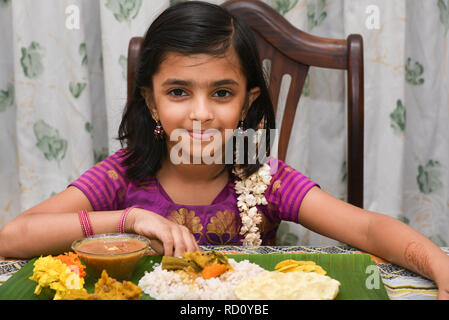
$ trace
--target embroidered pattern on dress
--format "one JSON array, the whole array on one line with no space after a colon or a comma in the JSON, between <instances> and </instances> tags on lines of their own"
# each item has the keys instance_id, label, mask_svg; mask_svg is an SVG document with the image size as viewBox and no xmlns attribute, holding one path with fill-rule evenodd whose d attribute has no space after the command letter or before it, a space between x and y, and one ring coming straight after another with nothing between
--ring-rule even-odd
<instances>
[{"instance_id":1,"label":"embroidered pattern on dress","mask_svg":"<svg viewBox=\"0 0 449 320\"><path fill-rule=\"evenodd\" d=\"M178 224L186 226L195 237L196 241L199 242L202 236L203 225L201 224L200 217L196 216L195 211L191 210L190 211L185 208L180 208L180 209L172 211L170 215L167 219Z\"/></svg>"},{"instance_id":2,"label":"embroidered pattern on dress","mask_svg":"<svg viewBox=\"0 0 449 320\"><path fill-rule=\"evenodd\" d=\"M281 179L277 180L273 183L272 190L273 191L275 191L281 187L281 180L279 180Z\"/></svg>"},{"instance_id":3,"label":"embroidered pattern on dress","mask_svg":"<svg viewBox=\"0 0 449 320\"><path fill-rule=\"evenodd\" d=\"M207 231L206 233L206 237L211 244L224 245L230 243L235 242L234 237L238 235L240 227L238 221L237 214L229 210L222 211L218 211L215 216L210 219L210 223L208 223L206 227Z\"/></svg>"},{"instance_id":4,"label":"embroidered pattern on dress","mask_svg":"<svg viewBox=\"0 0 449 320\"><path fill-rule=\"evenodd\" d=\"M107 173L110 178L114 180L117 180L118 178L118 173L114 170L108 170Z\"/></svg>"}]
</instances>

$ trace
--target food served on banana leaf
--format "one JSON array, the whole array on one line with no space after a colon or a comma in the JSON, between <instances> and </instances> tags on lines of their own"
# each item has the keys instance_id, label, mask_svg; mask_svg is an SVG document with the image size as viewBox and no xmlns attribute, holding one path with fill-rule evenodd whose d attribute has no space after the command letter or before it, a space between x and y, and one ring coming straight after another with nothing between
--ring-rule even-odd
<instances>
[{"instance_id":1,"label":"food served on banana leaf","mask_svg":"<svg viewBox=\"0 0 449 320\"><path fill-rule=\"evenodd\" d=\"M120 282L108 276L106 270L103 270L101 277L95 285L95 293L89 294L84 287L86 274L85 270L86 266L82 264L77 254L72 252L67 252L55 257L51 255L38 258L34 263L33 275L28 279L38 282L33 293L37 295L41 294L43 288L48 288L55 292L53 299L56 300L91 299L96 300L121 300L140 299L142 289L131 282L127 281Z\"/></svg>"},{"instance_id":2,"label":"food served on banana leaf","mask_svg":"<svg viewBox=\"0 0 449 320\"><path fill-rule=\"evenodd\" d=\"M137 285L147 294L156 299L165 300L233 300L237 299L234 293L234 289L242 280L256 276L267 271L258 265L245 260L238 262L215 251L207 252L195 251L197 252L186 252L183 258L170 257L164 256L160 264L155 265L152 272L146 272Z\"/></svg>"},{"instance_id":3,"label":"food served on banana leaf","mask_svg":"<svg viewBox=\"0 0 449 320\"><path fill-rule=\"evenodd\" d=\"M54 300L60 300L70 289L81 289L84 285L84 278L86 274L84 270L85 266L80 261L78 256L72 252L68 252L55 257L51 255L39 258L34 262L33 275L29 279L38 283L33 294L39 295L43 288L47 287L55 291Z\"/></svg>"},{"instance_id":4,"label":"food served on banana leaf","mask_svg":"<svg viewBox=\"0 0 449 320\"><path fill-rule=\"evenodd\" d=\"M109 277L106 270L103 270L102 274L95 285L94 293L88 293L84 288L76 290L70 290L63 296L62 300L140 300L142 290L137 286L133 283L129 281L120 282L113 278Z\"/></svg>"},{"instance_id":5,"label":"food served on banana leaf","mask_svg":"<svg viewBox=\"0 0 449 320\"><path fill-rule=\"evenodd\" d=\"M283 272L283 273L296 271L313 272L323 275L326 275L326 271L320 266L318 265L313 261L301 261L289 259L287 259L278 263L275 267L275 271L279 272Z\"/></svg>"},{"instance_id":6,"label":"food served on banana leaf","mask_svg":"<svg viewBox=\"0 0 449 320\"><path fill-rule=\"evenodd\" d=\"M120 238L114 237L108 238L104 237L102 238L89 240L89 239L80 244L76 249L83 253L94 254L123 254L136 252L146 248L146 243L138 239L128 238Z\"/></svg>"},{"instance_id":7,"label":"food served on banana leaf","mask_svg":"<svg viewBox=\"0 0 449 320\"><path fill-rule=\"evenodd\" d=\"M195 252L185 252L184 257L182 258L168 256L164 256L161 261L163 270L176 271L192 279L201 276L205 279L217 277L228 271L232 271L232 267L229 263L228 258L221 254L215 251L205 252L197 251Z\"/></svg>"},{"instance_id":8,"label":"food served on banana leaf","mask_svg":"<svg viewBox=\"0 0 449 320\"><path fill-rule=\"evenodd\" d=\"M108 274L112 277L119 280L129 280L139 260L145 253L149 247L149 240L139 235L129 234L117 234L100 234L77 240L72 243L72 249L78 254L81 259L88 267L90 271L90 275L96 279L100 277L103 269L107 270Z\"/></svg>"},{"instance_id":9,"label":"food served on banana leaf","mask_svg":"<svg viewBox=\"0 0 449 320\"><path fill-rule=\"evenodd\" d=\"M327 276L313 272L295 271L285 273L273 271L260 274L259 276L243 280L235 289L235 294L239 300L330 300L335 299L339 291L340 282Z\"/></svg>"},{"instance_id":10,"label":"food served on banana leaf","mask_svg":"<svg viewBox=\"0 0 449 320\"><path fill-rule=\"evenodd\" d=\"M282 261L275 266L275 271L268 271L256 264L245 260L238 262L215 251L207 252L198 251L185 253L183 258L164 256L160 265L155 265L152 272L146 272L139 282L139 287L147 294L156 299L173 300L205 300L212 299L216 300L255 299L334 299L338 293L340 283L336 280L326 276L326 272L323 268L312 261L300 261L289 259Z\"/></svg>"}]
</instances>

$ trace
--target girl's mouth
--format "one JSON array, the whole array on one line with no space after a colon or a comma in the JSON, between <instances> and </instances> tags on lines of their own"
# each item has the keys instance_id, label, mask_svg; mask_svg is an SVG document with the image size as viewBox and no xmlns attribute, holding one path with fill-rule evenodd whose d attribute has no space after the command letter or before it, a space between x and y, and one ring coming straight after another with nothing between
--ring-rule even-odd
<instances>
[{"instance_id":1,"label":"girl's mouth","mask_svg":"<svg viewBox=\"0 0 449 320\"><path fill-rule=\"evenodd\" d=\"M193 130L189 130L189 135L194 139L204 141L210 141L210 138L216 134L217 132L214 130L203 130L199 131Z\"/></svg>"}]
</instances>

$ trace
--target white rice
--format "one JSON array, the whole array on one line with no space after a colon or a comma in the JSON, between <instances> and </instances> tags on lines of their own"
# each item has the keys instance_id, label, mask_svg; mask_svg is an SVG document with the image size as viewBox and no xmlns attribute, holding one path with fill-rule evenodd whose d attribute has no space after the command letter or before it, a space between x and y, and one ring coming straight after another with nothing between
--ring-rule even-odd
<instances>
[{"instance_id":1,"label":"white rice","mask_svg":"<svg viewBox=\"0 0 449 320\"><path fill-rule=\"evenodd\" d=\"M229 257L228 261L235 271L233 272L227 272L217 278L205 279L199 277L192 283L184 283L178 273L171 271L163 270L160 264L156 264L152 272L145 272L145 274L140 280L138 285L145 293L158 300L236 300L237 298L234 293L235 287L243 280L255 277L262 273L267 271L258 265L245 260L237 262Z\"/></svg>"}]
</instances>

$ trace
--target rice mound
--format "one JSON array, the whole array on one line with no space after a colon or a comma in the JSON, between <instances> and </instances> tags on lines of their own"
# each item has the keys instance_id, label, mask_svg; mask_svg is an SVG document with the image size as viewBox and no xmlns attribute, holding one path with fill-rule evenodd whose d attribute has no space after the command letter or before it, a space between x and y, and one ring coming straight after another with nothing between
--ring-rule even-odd
<instances>
[{"instance_id":1,"label":"rice mound","mask_svg":"<svg viewBox=\"0 0 449 320\"><path fill-rule=\"evenodd\" d=\"M206 279L199 277L192 283L184 283L178 273L171 271L163 270L160 264L156 264L152 272L145 272L145 274L139 281L138 285L145 293L158 300L237 300L234 290L239 283L244 280L255 277L267 271L258 265L245 260L238 262L230 258L227 260L235 271L233 272L227 272L216 278Z\"/></svg>"}]
</instances>

